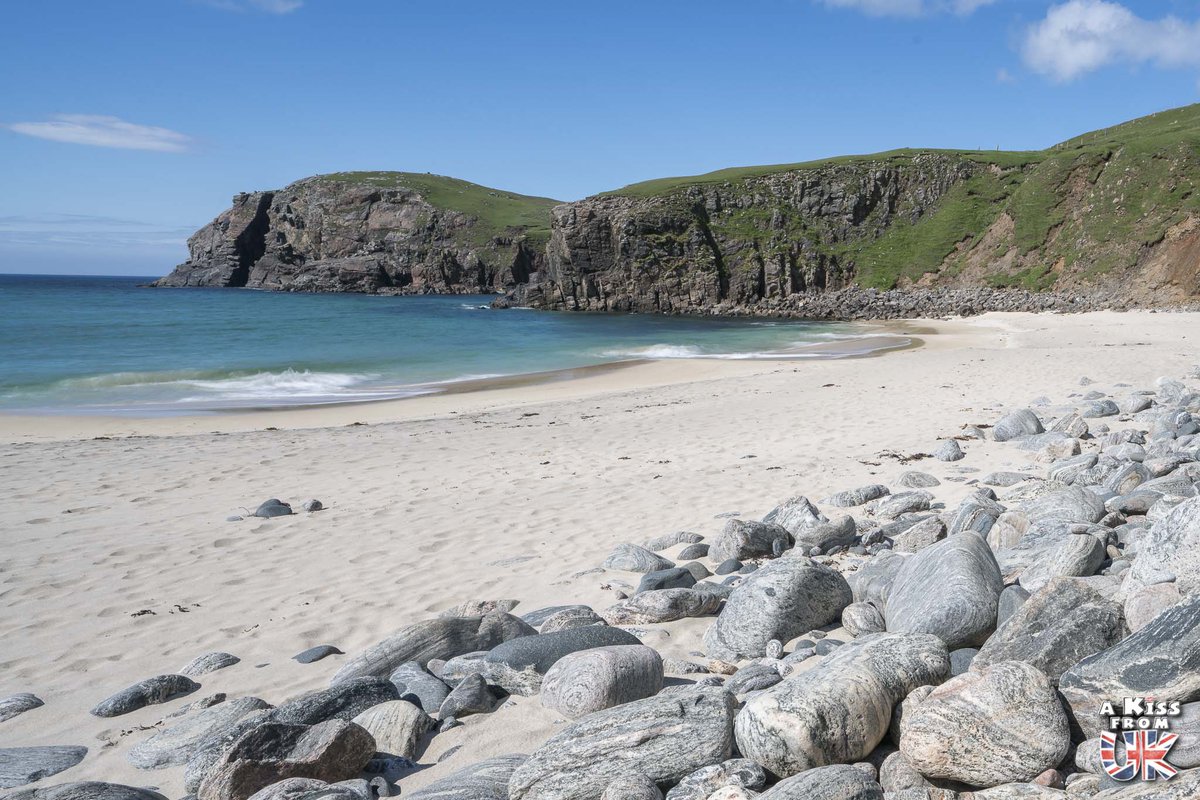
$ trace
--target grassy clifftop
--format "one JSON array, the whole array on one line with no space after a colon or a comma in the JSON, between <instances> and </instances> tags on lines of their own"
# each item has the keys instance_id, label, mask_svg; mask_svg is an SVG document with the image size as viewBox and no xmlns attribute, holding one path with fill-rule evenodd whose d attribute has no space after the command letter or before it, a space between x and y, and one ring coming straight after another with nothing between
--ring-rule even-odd
<instances>
[{"instance_id":1,"label":"grassy clifftop","mask_svg":"<svg viewBox=\"0 0 1200 800\"><path fill-rule=\"evenodd\" d=\"M561 202L550 198L528 196L487 187L454 178L430 174L386 171L335 173L319 176L315 180L350 183L386 189L409 189L418 193L430 204L438 208L464 213L479 220L481 233L493 236L515 231L523 232L532 241L545 241L549 235L550 220L549 209Z\"/></svg>"},{"instance_id":2,"label":"grassy clifftop","mask_svg":"<svg viewBox=\"0 0 1200 800\"><path fill-rule=\"evenodd\" d=\"M1041 151L903 150L793 164L726 169L702 175L651 180L606 193L609 197L665 198L695 189L723 191L733 195L755 189L755 183L790 173L798 179L822 173L895 168L902 171L930 155L960 161L968 166L969 177L956 183L932 208L913 212L901 202L882 229L863 236L832 237L812 228L811 221L784 205L771 211L772 225L761 224L762 207L715 215L711 222L716 233L751 244L766 253L780 246L780 233L805 237L809 246L845 267L854 282L884 289L908 283L957 281L1039 289L1096 282L1134 267L1174 229L1200 211L1195 189L1200 176L1200 104L1166 111L1083 135Z\"/></svg>"}]
</instances>

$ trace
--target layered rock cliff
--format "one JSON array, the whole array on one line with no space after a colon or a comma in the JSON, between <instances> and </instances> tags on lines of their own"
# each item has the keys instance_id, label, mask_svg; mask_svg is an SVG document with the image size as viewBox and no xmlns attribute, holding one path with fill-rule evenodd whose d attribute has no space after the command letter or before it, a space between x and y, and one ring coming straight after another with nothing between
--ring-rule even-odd
<instances>
[{"instance_id":1,"label":"layered rock cliff","mask_svg":"<svg viewBox=\"0 0 1200 800\"><path fill-rule=\"evenodd\" d=\"M190 258L154 285L171 287L190 286L248 287L290 291L419 293L499 292L523 282L542 265L548 210L556 201L517 195L447 178L403 173L346 173L305 179L280 190L238 194L231 207L188 239Z\"/></svg>"},{"instance_id":2,"label":"layered rock cliff","mask_svg":"<svg viewBox=\"0 0 1200 800\"><path fill-rule=\"evenodd\" d=\"M921 287L971 287L1096 294L1115 305L1180 302L1200 293L1200 105L1137 120L1036 152L906 151L804 164L729 170L695 177L653 181L554 208L545 270L514 292L508 302L541 308L672 312L793 311L814 306L812 294L854 286L882 289Z\"/></svg>"},{"instance_id":3,"label":"layered rock cliff","mask_svg":"<svg viewBox=\"0 0 1200 800\"><path fill-rule=\"evenodd\" d=\"M190 257L158 286L243 286L286 290L409 293L509 292L503 303L553 309L695 313L881 314L879 300L854 289L916 289L935 307L942 297L961 305L964 295L941 290L988 289L977 306L1008 308L1011 300L996 291L1015 290L1021 306L1043 307L1027 298L1049 289L1070 307L1176 303L1200 297L1200 108L1190 105L1082 136L1043 151L902 151L800 164L725 170L700 176L656 180L570 203L517 195L447 178L407 173L344 173L302 180L281 190L238 195L231 207L189 240ZM825 300L862 304L840 313Z\"/></svg>"}]
</instances>

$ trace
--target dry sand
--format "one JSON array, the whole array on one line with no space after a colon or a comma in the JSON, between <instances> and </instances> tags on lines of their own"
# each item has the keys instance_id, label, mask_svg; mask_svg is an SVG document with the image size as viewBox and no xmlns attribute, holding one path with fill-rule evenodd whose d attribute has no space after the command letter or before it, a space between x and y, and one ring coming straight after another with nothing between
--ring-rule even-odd
<instances>
[{"instance_id":1,"label":"dry sand","mask_svg":"<svg viewBox=\"0 0 1200 800\"><path fill-rule=\"evenodd\" d=\"M595 570L614 545L683 529L713 536L729 511L756 518L793 493L817 497L868 482L889 482L907 468L925 469L944 479L936 498L951 506L970 490L962 481L994 469L1029 468L1029 454L995 443L965 442L966 459L950 465L928 460L904 466L889 454L928 452L966 423L993 423L1003 409L1046 394L1062 402L1089 375L1103 391L1122 381L1144 388L1160 375L1181 376L1195 367L1200 315L1135 313L1076 315L991 314L968 320L921 322L923 346L867 359L790 362L661 361L554 383L359 406L156 420L0 417L0 677L0 695L34 691L47 705L0 725L0 745L81 744L92 749L82 764L45 782L97 779L159 787L170 797L182 796L182 768L142 773L127 764L124 754L169 712L208 694L257 695L273 703L326 684L343 657L300 666L289 657L308 647L329 642L350 653L466 599L517 598L519 614L550 604L581 602L600 608L615 602L606 585L636 582L636 576ZM432 766L401 783L411 789L495 752L529 751L563 724L531 697L437 737L421 761ZM202 678L198 694L106 721L86 713L100 699L142 678L177 670L195 656L214 650L232 651L242 663ZM270 496L297 503L316 496L329 510L273 520L226 521ZM667 625L648 642L672 657L695 651L707 620ZM440 756L459 743L464 747L434 766Z\"/></svg>"}]
</instances>

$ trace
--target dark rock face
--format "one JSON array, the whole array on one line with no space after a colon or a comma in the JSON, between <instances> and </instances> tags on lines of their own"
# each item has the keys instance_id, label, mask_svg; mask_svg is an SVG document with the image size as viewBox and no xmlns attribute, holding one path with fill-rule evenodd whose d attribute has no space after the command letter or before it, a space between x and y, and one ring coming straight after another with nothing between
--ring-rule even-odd
<instances>
[{"instance_id":1,"label":"dark rock face","mask_svg":"<svg viewBox=\"0 0 1200 800\"><path fill-rule=\"evenodd\" d=\"M546 741L513 773L509 786L510 800L599 800L611 780L634 771L664 785L678 781L701 767L729 759L733 744L732 728L735 704L733 696L720 688L701 688L669 693L607 709L585 716Z\"/></svg>"},{"instance_id":2,"label":"dark rock face","mask_svg":"<svg viewBox=\"0 0 1200 800\"><path fill-rule=\"evenodd\" d=\"M299 181L281 190L238 194L230 208L188 239L189 259L154 285L168 287L249 287L290 291L424 293L486 293L510 289L540 267L543 257L541 243L530 243L523 227L504 228L481 221L479 216L442 207L430 201L428 189L408 188L417 184L394 173L378 173L379 180L359 180L344 176L320 176ZM549 208L553 202L524 197L535 207ZM480 186L466 191L489 191Z\"/></svg>"}]
</instances>

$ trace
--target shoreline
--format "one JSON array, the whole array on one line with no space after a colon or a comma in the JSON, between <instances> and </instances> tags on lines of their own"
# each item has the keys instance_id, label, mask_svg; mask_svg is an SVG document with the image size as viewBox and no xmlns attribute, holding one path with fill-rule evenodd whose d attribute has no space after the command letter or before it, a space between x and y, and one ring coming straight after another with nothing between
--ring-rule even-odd
<instances>
[{"instance_id":1,"label":"shoreline","mask_svg":"<svg viewBox=\"0 0 1200 800\"><path fill-rule=\"evenodd\" d=\"M924 346L924 337L937 335L938 328L923 320L873 324L859 336L802 345L770 355L750 357L727 357L633 358L551 370L414 385L433 388L403 396L310 403L188 410L140 415L133 413L90 414L53 411L0 411L0 442L105 436L166 435L213 430L226 432L248 430L268 422L275 427L298 428L385 421L393 413L396 419L412 419L414 415L453 413L455 398L477 394L479 403L540 402L544 397L575 397L577 389L582 392L632 389L755 372L775 365L819 361L873 358ZM614 372L633 371L626 381L614 376ZM556 383L565 385L560 392L543 391ZM520 390L530 390L524 398Z\"/></svg>"},{"instance_id":2,"label":"shoreline","mask_svg":"<svg viewBox=\"0 0 1200 800\"><path fill-rule=\"evenodd\" d=\"M574 602L605 610L641 576L599 568L614 547L682 530L714 540L730 516L759 520L782 500L800 493L816 500L849 488L879 483L895 487L900 473L919 468L941 479L935 500L952 510L974 491L969 482L994 471L1046 472L1032 453L1006 443L961 439L962 461L919 458L972 425L987 425L1042 396L1078 403L1092 389L1121 395L1194 370L1200 314L1099 313L1084 315L999 314L965 320L932 321L921 345L878 358L769 362L653 362L569 381L339 408L141 422L44 419L40 430L1 419L0 476L13 500L0 506L0 536L7 562L0 576L0 637L5 643L0 695L31 691L47 704L0 725L0 746L83 745L90 749L83 762L45 783L88 780L156 786L169 797L184 796L181 767L143 772L127 760L132 747L179 720L168 715L215 692L278 703L324 686L348 660L396 631L470 600L517 600L516 614ZM405 794L494 754L534 751L563 724L534 697L515 697L493 713L466 717L461 727L438 734L419 758L422 769L400 781ZM199 678L198 692L108 720L87 713L106 696L151 676L175 672L197 656L215 651L234 653L242 662ZM712 617L639 627L664 658L693 659ZM273 519L239 518L272 496L298 505L316 497L326 509ZM307 665L292 660L302 650L329 643L344 652Z\"/></svg>"}]
</instances>

